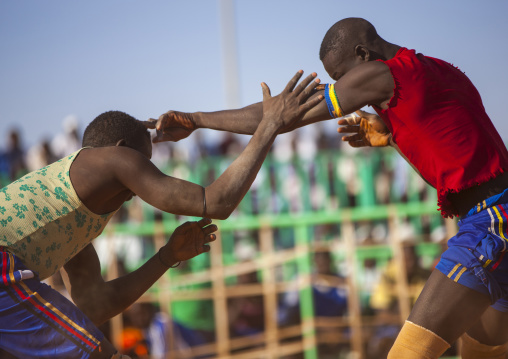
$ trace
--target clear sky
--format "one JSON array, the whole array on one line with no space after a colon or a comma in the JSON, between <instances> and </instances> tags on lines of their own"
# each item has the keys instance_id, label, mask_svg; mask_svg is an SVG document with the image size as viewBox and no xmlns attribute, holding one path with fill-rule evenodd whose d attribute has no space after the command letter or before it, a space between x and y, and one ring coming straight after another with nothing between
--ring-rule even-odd
<instances>
[{"instance_id":1,"label":"clear sky","mask_svg":"<svg viewBox=\"0 0 508 359\"><path fill-rule=\"evenodd\" d=\"M24 0L20 1L0 1L0 149L4 146L7 130L12 127L21 128L25 142L30 144L60 132L62 119L72 114L79 118L82 128L100 113L109 110L122 110L139 119L158 116L169 109L188 111L212 111L226 108L221 40L220 0L142 1L125 0L49 1ZM323 81L330 81L319 60L318 54L321 41L328 28L343 17L364 17L375 25L380 35L388 41L451 62L465 72L478 87L488 113L504 139L508 140L508 122L506 116L508 73L506 69L508 25L508 1L504 0L349 1L331 0L246 0L234 2L239 83L239 105L244 106L261 100L260 82L266 81L274 94L279 92L292 75L300 68L309 73L315 70Z\"/></svg>"}]
</instances>

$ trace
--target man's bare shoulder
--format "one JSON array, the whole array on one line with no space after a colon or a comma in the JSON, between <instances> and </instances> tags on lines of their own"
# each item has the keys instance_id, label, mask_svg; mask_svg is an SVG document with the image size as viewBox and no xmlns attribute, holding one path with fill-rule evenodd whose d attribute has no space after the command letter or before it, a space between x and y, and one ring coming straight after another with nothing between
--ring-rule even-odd
<instances>
[{"instance_id":1,"label":"man's bare shoulder","mask_svg":"<svg viewBox=\"0 0 508 359\"><path fill-rule=\"evenodd\" d=\"M86 206L95 213L102 214L115 210L126 200L139 191L134 189L136 182L143 183L147 176L160 173L147 157L140 152L131 148L123 146L110 146L108 147L84 148L74 162L70 170L71 180L78 195Z\"/></svg>"},{"instance_id":2,"label":"man's bare shoulder","mask_svg":"<svg viewBox=\"0 0 508 359\"><path fill-rule=\"evenodd\" d=\"M85 178L89 181L91 175L96 179L98 183L125 183L125 179L136 174L139 176L148 170L155 167L147 156L136 150L125 146L108 146L106 147L84 148L74 162L71 168L71 174L75 178Z\"/></svg>"},{"instance_id":3,"label":"man's bare shoulder","mask_svg":"<svg viewBox=\"0 0 508 359\"><path fill-rule=\"evenodd\" d=\"M142 163L150 162L149 158L148 158L139 151L126 146L107 146L105 147L96 147L84 148L81 152L78 158L84 159L88 163L94 163L98 165L109 165L115 167L124 164L124 162L133 163L133 162Z\"/></svg>"}]
</instances>

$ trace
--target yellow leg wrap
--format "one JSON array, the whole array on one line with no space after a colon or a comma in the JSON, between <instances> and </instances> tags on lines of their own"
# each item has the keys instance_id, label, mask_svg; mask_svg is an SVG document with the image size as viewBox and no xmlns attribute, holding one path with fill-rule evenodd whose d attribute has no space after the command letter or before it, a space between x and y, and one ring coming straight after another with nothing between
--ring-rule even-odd
<instances>
[{"instance_id":1,"label":"yellow leg wrap","mask_svg":"<svg viewBox=\"0 0 508 359\"><path fill-rule=\"evenodd\" d=\"M446 341L426 328L419 326L409 321L406 321L388 355L388 359L435 359L440 357L450 346Z\"/></svg>"},{"instance_id":2,"label":"yellow leg wrap","mask_svg":"<svg viewBox=\"0 0 508 359\"><path fill-rule=\"evenodd\" d=\"M508 352L508 343L503 345L493 346L486 345L482 344L476 340L465 333L461 338L462 339L461 352L462 359L505 359Z\"/></svg>"}]
</instances>

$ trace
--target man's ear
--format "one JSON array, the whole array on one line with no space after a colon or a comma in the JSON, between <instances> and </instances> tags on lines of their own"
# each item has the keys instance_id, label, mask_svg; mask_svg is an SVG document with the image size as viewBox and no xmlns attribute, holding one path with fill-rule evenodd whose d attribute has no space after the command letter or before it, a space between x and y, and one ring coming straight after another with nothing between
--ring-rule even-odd
<instances>
[{"instance_id":1,"label":"man's ear","mask_svg":"<svg viewBox=\"0 0 508 359\"><path fill-rule=\"evenodd\" d=\"M370 60L370 51L366 46L362 45L356 45L355 48L355 55L362 60L362 61L367 62Z\"/></svg>"},{"instance_id":2,"label":"man's ear","mask_svg":"<svg viewBox=\"0 0 508 359\"><path fill-rule=\"evenodd\" d=\"M122 139L118 141L115 146L126 146L127 144L126 145L126 140L124 139Z\"/></svg>"}]
</instances>

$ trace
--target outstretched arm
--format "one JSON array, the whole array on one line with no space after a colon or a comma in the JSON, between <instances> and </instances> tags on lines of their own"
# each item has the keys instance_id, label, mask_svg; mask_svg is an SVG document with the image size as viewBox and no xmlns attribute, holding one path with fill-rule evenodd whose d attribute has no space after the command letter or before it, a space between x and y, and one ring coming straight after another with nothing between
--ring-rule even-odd
<instances>
[{"instance_id":1,"label":"outstretched arm","mask_svg":"<svg viewBox=\"0 0 508 359\"><path fill-rule=\"evenodd\" d=\"M157 135L153 142L172 141L177 141L190 135L195 129L206 128L243 134L253 134L262 120L262 103L257 103L240 109L211 112L201 112L189 113L174 111L170 111L160 116L158 120L152 120L145 122L148 127L157 129ZM335 83L336 90L342 109L346 115L365 106L374 104L380 107L391 98L393 91L393 79L387 66L380 62L369 62L358 66L350 71ZM323 101L311 109L299 120L281 129L280 133L287 132L299 127L325 120L331 119L326 103ZM319 85L316 89L310 99L323 94L323 85ZM315 77L315 73L309 75Z\"/></svg>"},{"instance_id":2,"label":"outstretched arm","mask_svg":"<svg viewBox=\"0 0 508 359\"><path fill-rule=\"evenodd\" d=\"M166 212L194 216L207 216L213 218L224 219L228 217L240 202L252 184L274 140L280 129L288 126L302 118L305 113L321 101L323 97L318 97L308 100L313 89L317 84L312 76L308 77L297 86L295 86L303 73L298 72L279 96L271 97L267 84L263 84L263 118L246 148L219 178L206 188L206 195L201 186L164 175L139 152L126 148L111 149L114 151L122 151L124 155L118 154L112 157L116 159L110 164L120 184L136 194L146 202ZM206 198L206 214L204 210L204 194Z\"/></svg>"},{"instance_id":3,"label":"outstretched arm","mask_svg":"<svg viewBox=\"0 0 508 359\"><path fill-rule=\"evenodd\" d=\"M195 130L199 128L205 128L242 134L254 134L262 120L263 116L263 103L259 102L239 109L226 110L211 112L200 112L190 113L175 111L169 111L160 116L158 120L152 119L144 122L147 127L153 129L157 129L156 136L153 141L155 143L166 141L178 141L189 136ZM287 126L280 129L278 133L284 133L305 125L331 118L327 110L326 104L323 102L310 109L302 118ZM309 97L309 101L313 100L323 95L323 86L316 86ZM310 77L315 78L318 74L312 73Z\"/></svg>"},{"instance_id":4,"label":"outstretched arm","mask_svg":"<svg viewBox=\"0 0 508 359\"><path fill-rule=\"evenodd\" d=\"M207 219L203 219L198 222L187 222L177 228L168 241L159 251L142 266L133 272L108 282L104 281L101 275L99 259L95 250L91 243L65 265L64 269L67 276L63 276L67 288L75 304L98 326L124 310L138 299L172 266L181 261L187 260L210 250L208 243L216 239L214 232L218 229Z\"/></svg>"}]
</instances>

